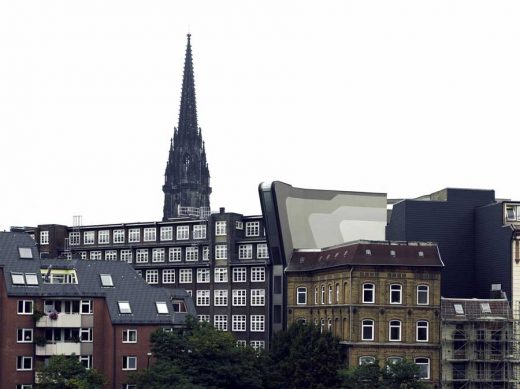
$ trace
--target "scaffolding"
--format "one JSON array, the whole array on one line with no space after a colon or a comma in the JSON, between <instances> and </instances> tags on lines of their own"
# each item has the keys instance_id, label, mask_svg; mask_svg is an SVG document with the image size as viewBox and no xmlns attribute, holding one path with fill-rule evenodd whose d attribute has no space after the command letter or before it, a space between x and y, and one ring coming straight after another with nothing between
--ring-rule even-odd
<instances>
[{"instance_id":1,"label":"scaffolding","mask_svg":"<svg viewBox=\"0 0 520 389\"><path fill-rule=\"evenodd\" d=\"M442 376L442 389L520 389L520 326L519 313L512 310L507 299L447 299L443 298L441 306L441 334L442 356L441 362Z\"/></svg>"}]
</instances>

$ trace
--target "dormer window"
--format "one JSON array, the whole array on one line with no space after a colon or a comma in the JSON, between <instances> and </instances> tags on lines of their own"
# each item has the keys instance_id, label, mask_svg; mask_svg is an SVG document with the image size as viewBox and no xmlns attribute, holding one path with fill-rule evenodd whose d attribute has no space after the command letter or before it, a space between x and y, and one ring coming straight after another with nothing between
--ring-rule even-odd
<instances>
[{"instance_id":1,"label":"dormer window","mask_svg":"<svg viewBox=\"0 0 520 389\"><path fill-rule=\"evenodd\" d=\"M491 311L490 304L488 303L481 303L480 305L482 313L491 313Z\"/></svg>"},{"instance_id":2,"label":"dormer window","mask_svg":"<svg viewBox=\"0 0 520 389\"><path fill-rule=\"evenodd\" d=\"M372 255L372 253L370 249L366 249L365 253L367 253L365 254L369 256Z\"/></svg>"},{"instance_id":3,"label":"dormer window","mask_svg":"<svg viewBox=\"0 0 520 389\"><path fill-rule=\"evenodd\" d=\"M464 310L462 304L454 304L454 307L456 315L464 315Z\"/></svg>"}]
</instances>

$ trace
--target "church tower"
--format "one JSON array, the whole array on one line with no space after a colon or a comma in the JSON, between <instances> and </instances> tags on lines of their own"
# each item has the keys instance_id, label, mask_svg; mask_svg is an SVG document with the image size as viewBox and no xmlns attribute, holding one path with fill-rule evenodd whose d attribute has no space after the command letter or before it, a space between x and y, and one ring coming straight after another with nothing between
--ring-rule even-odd
<instances>
[{"instance_id":1,"label":"church tower","mask_svg":"<svg viewBox=\"0 0 520 389\"><path fill-rule=\"evenodd\" d=\"M174 129L174 134L170 144L169 156L165 172L165 182L163 186L164 198L163 219L165 221L171 218L187 216L205 218L210 215L210 196L211 192L209 171L206 159L205 146L202 139L201 130L198 126L196 104L193 64L190 38L192 34L188 34L185 59L178 127Z\"/></svg>"}]
</instances>

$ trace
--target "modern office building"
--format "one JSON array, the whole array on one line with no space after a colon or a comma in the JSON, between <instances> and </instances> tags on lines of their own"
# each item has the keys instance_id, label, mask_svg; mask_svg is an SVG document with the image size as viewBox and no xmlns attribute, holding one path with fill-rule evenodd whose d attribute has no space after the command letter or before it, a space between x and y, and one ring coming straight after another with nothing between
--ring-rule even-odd
<instances>
[{"instance_id":1,"label":"modern office building","mask_svg":"<svg viewBox=\"0 0 520 389\"><path fill-rule=\"evenodd\" d=\"M288 303L287 312L289 323L298 321L317 324L324 331L331 331L347 348L348 366L377 362L383 364L404 359L415 362L420 368L421 378L437 387L440 382L440 290L442 262L436 244L412 242L364 241L354 242L321 249L294 250L286 270Z\"/></svg>"},{"instance_id":2,"label":"modern office building","mask_svg":"<svg viewBox=\"0 0 520 389\"><path fill-rule=\"evenodd\" d=\"M30 389L37 381L36 370L51 356L60 354L77 356L86 367L98 370L108 381L107 387L122 388L135 388L128 380L128 373L147 367L153 357L150 351L150 335L154 330L183 327L186 314L196 314L192 300L183 289L153 288L140 278L133 268L126 263L109 261L97 262L77 260L40 259L34 240L24 233L12 233L0 232L0 319L2 323L0 342L0 387Z\"/></svg>"}]
</instances>

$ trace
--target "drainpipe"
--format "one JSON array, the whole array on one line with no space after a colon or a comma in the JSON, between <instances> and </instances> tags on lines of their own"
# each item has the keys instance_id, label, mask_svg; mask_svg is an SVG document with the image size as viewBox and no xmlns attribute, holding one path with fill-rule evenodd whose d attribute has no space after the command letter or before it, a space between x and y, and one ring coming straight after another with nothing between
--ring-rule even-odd
<instances>
[{"instance_id":1,"label":"drainpipe","mask_svg":"<svg viewBox=\"0 0 520 389\"><path fill-rule=\"evenodd\" d=\"M353 265L350 270L349 278L350 286L349 305L349 342L353 341L352 340L352 274L354 269Z\"/></svg>"}]
</instances>

